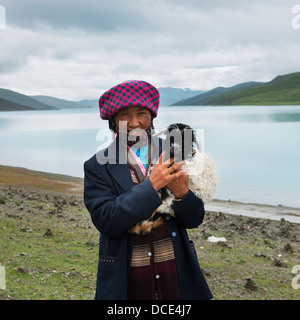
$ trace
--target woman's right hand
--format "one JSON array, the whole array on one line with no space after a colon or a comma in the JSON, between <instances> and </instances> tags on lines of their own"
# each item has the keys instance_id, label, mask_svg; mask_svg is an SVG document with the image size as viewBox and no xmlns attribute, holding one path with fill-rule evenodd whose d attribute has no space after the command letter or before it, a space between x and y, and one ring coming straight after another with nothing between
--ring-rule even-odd
<instances>
[{"instance_id":1,"label":"woman's right hand","mask_svg":"<svg viewBox=\"0 0 300 320\"><path fill-rule=\"evenodd\" d=\"M164 155L164 153L162 153L159 158L157 163L154 165L151 173L149 177L153 187L156 191L158 191L167 185L174 180L178 178L182 175L186 173L185 172L181 170L177 171L184 163L185 162L180 162L175 164L173 158L166 160L168 161L163 161Z\"/></svg>"}]
</instances>

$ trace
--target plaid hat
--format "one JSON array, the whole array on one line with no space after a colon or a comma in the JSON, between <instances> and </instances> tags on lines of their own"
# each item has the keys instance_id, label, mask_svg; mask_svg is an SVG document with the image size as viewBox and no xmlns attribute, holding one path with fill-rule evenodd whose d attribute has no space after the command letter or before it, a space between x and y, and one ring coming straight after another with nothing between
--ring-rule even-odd
<instances>
[{"instance_id":1,"label":"plaid hat","mask_svg":"<svg viewBox=\"0 0 300 320\"><path fill-rule=\"evenodd\" d=\"M115 86L106 92L100 97L99 102L100 115L103 120L109 120L122 109L129 106L140 106L146 108L153 113L153 116L156 117L157 115L159 104L159 92L155 87L148 83L144 81L130 80Z\"/></svg>"}]
</instances>

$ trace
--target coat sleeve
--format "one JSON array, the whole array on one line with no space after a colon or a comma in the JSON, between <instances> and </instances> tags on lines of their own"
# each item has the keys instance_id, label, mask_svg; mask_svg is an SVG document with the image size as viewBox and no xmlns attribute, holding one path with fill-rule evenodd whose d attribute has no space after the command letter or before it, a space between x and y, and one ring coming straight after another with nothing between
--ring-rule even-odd
<instances>
[{"instance_id":1,"label":"coat sleeve","mask_svg":"<svg viewBox=\"0 0 300 320\"><path fill-rule=\"evenodd\" d=\"M195 195L190 189L189 192L181 201L173 201L172 207L175 213L175 216L178 221L183 227L188 229L197 228L203 221L205 213L203 201Z\"/></svg>"},{"instance_id":2,"label":"coat sleeve","mask_svg":"<svg viewBox=\"0 0 300 320\"><path fill-rule=\"evenodd\" d=\"M112 181L105 169L105 166L101 166L101 170L97 172L86 162L84 165L85 178L84 176L84 202L91 215L91 218L96 228L103 234L112 238L118 237L139 222L149 218L152 214L161 204L161 200L158 194L152 185L149 179L133 187L128 191L122 194L117 194L112 185Z\"/></svg>"}]
</instances>

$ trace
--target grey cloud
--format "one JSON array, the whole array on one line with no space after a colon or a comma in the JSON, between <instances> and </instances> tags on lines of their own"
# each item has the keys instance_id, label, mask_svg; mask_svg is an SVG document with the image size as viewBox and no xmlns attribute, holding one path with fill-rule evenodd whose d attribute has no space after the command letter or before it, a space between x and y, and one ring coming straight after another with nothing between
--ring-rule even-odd
<instances>
[{"instance_id":1,"label":"grey cloud","mask_svg":"<svg viewBox=\"0 0 300 320\"><path fill-rule=\"evenodd\" d=\"M298 61L297 55L300 31L297 32L291 28L291 10L293 3L285 0L248 1L220 0L109 0L67 0L63 1L53 0L2 0L1 4L5 6L7 14L7 30L0 31L0 41L5 50L0 50L0 86L4 84L11 87L18 85L29 91L35 88L33 94L42 94L41 90L47 90L47 94L57 95L59 89L62 99L66 94L75 95L91 94L91 90L98 88L106 89L119 81L134 78L143 78L160 86L190 87L196 89L209 89L219 85L230 85L249 80L265 81L269 80L278 73L297 71ZM29 82L23 82L26 77L30 78Z\"/></svg>"},{"instance_id":2,"label":"grey cloud","mask_svg":"<svg viewBox=\"0 0 300 320\"><path fill-rule=\"evenodd\" d=\"M55 29L71 28L75 28L98 31L116 31L125 28L140 28L155 27L154 17L148 15L149 11L141 0L132 0L126 1L118 0L106 1L88 0L84 1L72 0L57 1L59 0L47 1L27 0L20 4L20 1L3 0L2 2L6 9L8 23L14 24L26 28L38 28L42 23Z\"/></svg>"},{"instance_id":3,"label":"grey cloud","mask_svg":"<svg viewBox=\"0 0 300 320\"><path fill-rule=\"evenodd\" d=\"M6 8L8 23L30 29L38 30L49 29L53 32L62 32L66 29L79 29L94 33L105 34L106 38L121 39L122 34L128 42L122 44L126 47L136 47L140 50L143 50L139 43L145 43L144 39L140 41L136 35L147 38L148 43L152 43L153 51L165 50L166 47L171 52L194 51L220 44L221 46L241 44L276 41L284 32L284 27L290 28L290 12L291 6L281 0L252 1L220 0L201 1L197 0L113 0L109 1L89 0L42 1L32 0L20 1L2 0L3 4ZM115 41L115 47L119 42Z\"/></svg>"},{"instance_id":4,"label":"grey cloud","mask_svg":"<svg viewBox=\"0 0 300 320\"><path fill-rule=\"evenodd\" d=\"M208 1L190 0L181 1L177 0L113 0L109 1L97 0L66 0L62 1L58 0L47 1L33 0L20 0L16 1L8 0L1 0L6 9L8 23L27 28L38 28L42 23L57 29L66 28L81 28L87 30L110 31L119 31L123 29L145 30L150 29L153 31L163 29L173 28L177 30L179 26L183 29L190 24L193 26L195 18L201 24L202 17L204 23L226 13L227 10L232 10L237 16L244 13L253 12L253 8L267 8L272 5L280 0L264 1L264 2L256 0L250 1L237 1L233 0L229 1L213 0ZM191 21L191 13L194 17Z\"/></svg>"}]
</instances>

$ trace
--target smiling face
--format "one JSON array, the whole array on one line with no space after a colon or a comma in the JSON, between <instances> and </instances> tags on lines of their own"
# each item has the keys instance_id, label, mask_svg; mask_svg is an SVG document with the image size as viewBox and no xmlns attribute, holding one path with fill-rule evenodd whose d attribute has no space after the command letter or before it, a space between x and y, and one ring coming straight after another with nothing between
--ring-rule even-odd
<instances>
[{"instance_id":1,"label":"smiling face","mask_svg":"<svg viewBox=\"0 0 300 320\"><path fill-rule=\"evenodd\" d=\"M129 133L129 131L131 135L139 136L142 133L148 129L151 123L152 119L150 111L142 107L138 106L130 106L121 110L115 115L114 119L116 124L119 129L124 128L122 127L124 126L120 125L121 120L122 122L126 122L127 128L127 133Z\"/></svg>"}]
</instances>

